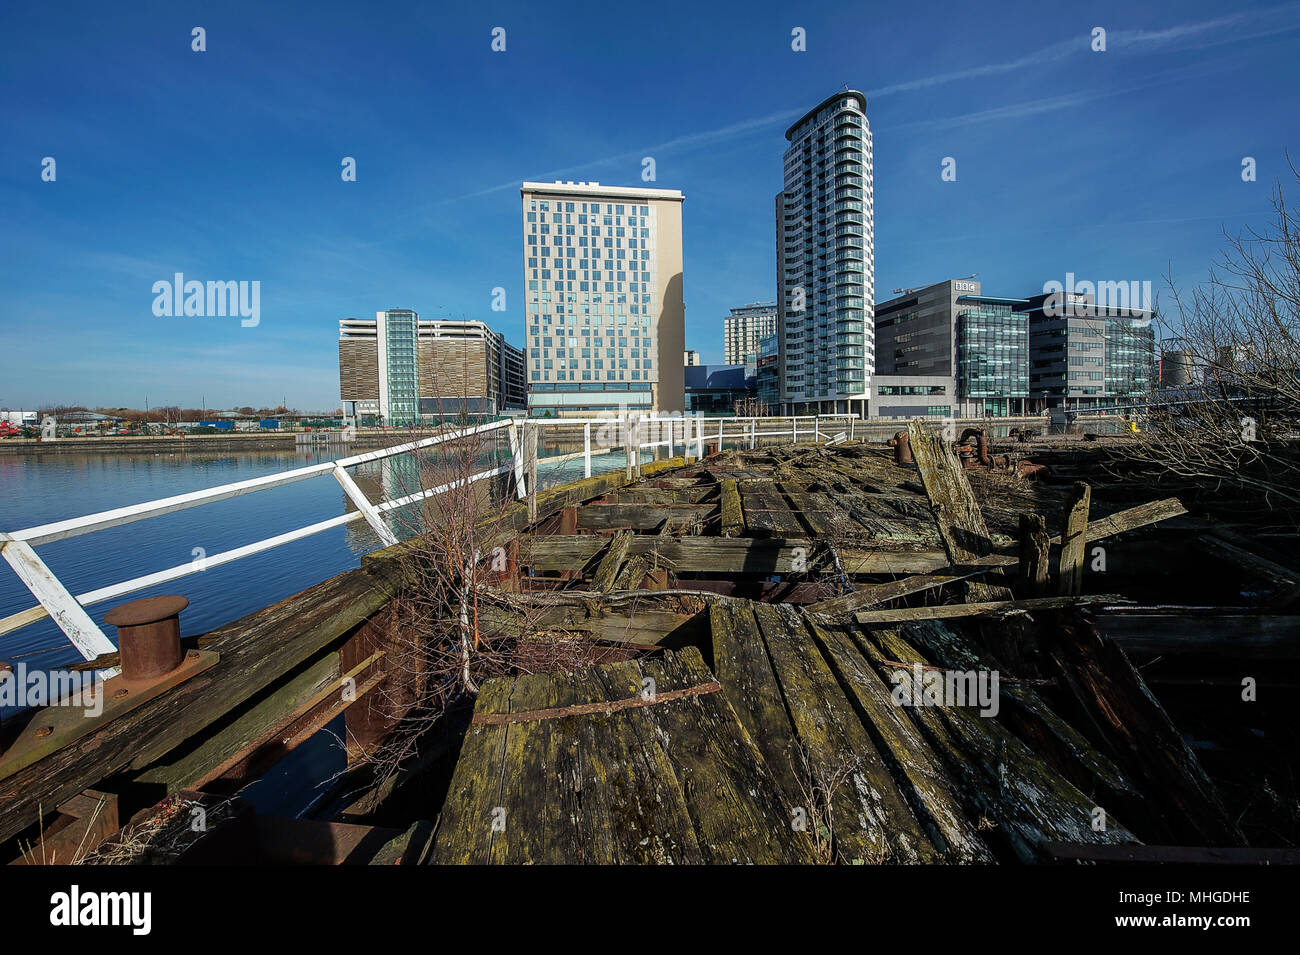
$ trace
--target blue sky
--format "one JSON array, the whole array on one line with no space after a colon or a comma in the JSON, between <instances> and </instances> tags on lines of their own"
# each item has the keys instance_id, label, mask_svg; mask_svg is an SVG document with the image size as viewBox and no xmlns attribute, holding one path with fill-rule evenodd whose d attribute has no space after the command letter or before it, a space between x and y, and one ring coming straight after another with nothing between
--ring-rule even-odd
<instances>
[{"instance_id":1,"label":"blue sky","mask_svg":"<svg viewBox=\"0 0 1300 955\"><path fill-rule=\"evenodd\" d=\"M987 294L1027 295L1069 272L1091 280L1199 281L1230 231L1264 223L1300 118L1300 3L914 3L567 3L540 4L224 3L58 4L9 0L0 19L0 408L60 402L110 406L272 404L321 409L337 407L337 319L400 305L425 315L482 318L522 344L521 180L564 178L639 185L643 156L655 157L658 186L684 190L686 344L720 362L722 317L730 306L775 297L773 196L780 187L785 127L844 85L865 91L875 140L876 293L978 272ZM178 272L195 279L261 281L261 324L245 329L237 318L155 317L151 285ZM191 27L207 29L207 52L191 51ZM1257 159L1258 182L1241 181L1242 157ZM343 156L357 158L357 182L340 180ZM490 311L494 287L507 289L507 312ZM1107 52L1091 51L1091 30L1107 29ZM41 182L43 157L57 160L57 181ZM791 51L792 28L806 29L807 52ZM506 28L506 52L491 51L492 28ZM940 180L945 156L957 159L957 181Z\"/></svg>"}]
</instances>

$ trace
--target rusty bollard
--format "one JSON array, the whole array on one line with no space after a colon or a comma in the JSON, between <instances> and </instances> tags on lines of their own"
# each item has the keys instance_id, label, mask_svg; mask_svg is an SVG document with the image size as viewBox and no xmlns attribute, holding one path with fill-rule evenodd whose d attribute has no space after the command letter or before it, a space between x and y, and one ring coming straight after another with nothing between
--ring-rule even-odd
<instances>
[{"instance_id":1,"label":"rusty bollard","mask_svg":"<svg viewBox=\"0 0 1300 955\"><path fill-rule=\"evenodd\" d=\"M182 661L183 656L180 643L179 614L188 606L189 600L183 596L167 595L136 600L114 608L105 615L105 622L117 627L122 675L128 683L150 682L176 669Z\"/></svg>"},{"instance_id":2,"label":"rusty bollard","mask_svg":"<svg viewBox=\"0 0 1300 955\"><path fill-rule=\"evenodd\" d=\"M895 463L901 465L910 465L914 463L910 447L909 435L907 431L899 431L888 443L894 450Z\"/></svg>"}]
</instances>

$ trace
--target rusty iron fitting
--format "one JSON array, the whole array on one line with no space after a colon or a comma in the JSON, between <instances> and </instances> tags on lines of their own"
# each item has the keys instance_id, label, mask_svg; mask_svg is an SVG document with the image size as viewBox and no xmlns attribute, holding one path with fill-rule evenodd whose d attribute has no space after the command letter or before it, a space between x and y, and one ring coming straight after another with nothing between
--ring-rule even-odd
<instances>
[{"instance_id":1,"label":"rusty iron fitting","mask_svg":"<svg viewBox=\"0 0 1300 955\"><path fill-rule=\"evenodd\" d=\"M123 677L129 682L145 682L155 680L177 668L183 659L180 641L179 615L189 604L188 599L181 596L169 595L141 599L115 607L105 615L105 621L118 629L118 646Z\"/></svg>"},{"instance_id":2,"label":"rusty iron fitting","mask_svg":"<svg viewBox=\"0 0 1300 955\"><path fill-rule=\"evenodd\" d=\"M894 450L895 463L901 465L910 465L914 463L910 445L910 439L907 431L899 431L888 443Z\"/></svg>"}]
</instances>

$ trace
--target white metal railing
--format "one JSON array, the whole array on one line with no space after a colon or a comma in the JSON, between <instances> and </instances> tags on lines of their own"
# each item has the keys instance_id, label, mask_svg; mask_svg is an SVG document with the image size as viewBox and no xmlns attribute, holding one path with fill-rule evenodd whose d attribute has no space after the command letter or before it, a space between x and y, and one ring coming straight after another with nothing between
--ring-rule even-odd
<instances>
[{"instance_id":1,"label":"white metal railing","mask_svg":"<svg viewBox=\"0 0 1300 955\"><path fill-rule=\"evenodd\" d=\"M791 442L808 441L820 443L835 435L826 426L837 425L851 441L865 424L864 420L845 414L810 416L767 416L759 418L734 417L672 416L659 417L654 415L599 418L526 418L526 426L546 430L575 432L581 425L583 450L541 457L541 462L551 465L581 458L584 462L584 478L593 475L592 458L604 455L626 453L628 449L625 430L635 434L638 451L665 447L671 457L677 447L703 458L705 444L716 444L721 451L730 443L735 448L756 448L761 438L789 438Z\"/></svg>"},{"instance_id":2,"label":"white metal railing","mask_svg":"<svg viewBox=\"0 0 1300 955\"><path fill-rule=\"evenodd\" d=\"M703 457L707 443L754 449L762 437L821 442L839 436L826 426L838 424L850 439L865 423L848 415L748 418L730 417L613 415L603 418L513 418L455 430L395 446L210 488L0 534L2 555L37 600L37 605L0 619L0 637L50 616L86 660L117 650L91 618L84 608L248 557L364 518L386 547L398 542L385 517L392 511L461 485L512 472L517 496L521 499L537 489L538 439L546 430L582 430L583 451L540 458L546 465L583 458L585 478L593 475L593 458L623 452L629 475L640 468L641 451L665 448L670 457L680 445L684 453ZM118 582L74 596L35 553L38 546L194 507L327 475L333 475L357 510L183 564ZM351 467L500 429L508 431L510 462L449 483L378 503L370 501L348 472Z\"/></svg>"},{"instance_id":3,"label":"white metal railing","mask_svg":"<svg viewBox=\"0 0 1300 955\"><path fill-rule=\"evenodd\" d=\"M3 556L38 601L38 605L0 619L0 636L50 616L86 660L117 649L83 608L255 554L364 518L386 546L397 542L384 517L388 512L465 483L517 470L513 463L482 471L462 480L376 504L371 502L345 469L485 432L508 428L513 460L519 461L517 425L511 419L460 429L383 449L202 490L0 534ZM74 597L36 554L37 546L218 501L319 477L331 473L358 510L197 560L106 586Z\"/></svg>"}]
</instances>

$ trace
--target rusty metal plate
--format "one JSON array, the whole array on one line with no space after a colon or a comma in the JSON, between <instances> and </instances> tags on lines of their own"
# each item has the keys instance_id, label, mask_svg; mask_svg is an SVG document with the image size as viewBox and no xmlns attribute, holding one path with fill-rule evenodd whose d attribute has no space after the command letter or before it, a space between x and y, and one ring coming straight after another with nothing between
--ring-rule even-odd
<instances>
[{"instance_id":1,"label":"rusty metal plate","mask_svg":"<svg viewBox=\"0 0 1300 955\"><path fill-rule=\"evenodd\" d=\"M7 777L100 728L215 665L219 659L219 653L206 650L189 650L176 669L150 683L130 682L120 675L102 683L102 712L90 717L81 706L47 706L33 714L30 722L0 756L0 779Z\"/></svg>"}]
</instances>

